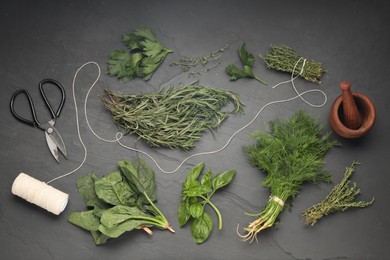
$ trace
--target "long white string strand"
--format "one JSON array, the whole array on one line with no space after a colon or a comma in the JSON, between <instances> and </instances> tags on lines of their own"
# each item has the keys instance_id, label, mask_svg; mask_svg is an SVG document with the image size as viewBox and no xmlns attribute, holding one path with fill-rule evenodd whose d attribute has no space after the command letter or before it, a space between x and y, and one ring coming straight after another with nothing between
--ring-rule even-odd
<instances>
[{"instance_id":1,"label":"long white string strand","mask_svg":"<svg viewBox=\"0 0 390 260\"><path fill-rule=\"evenodd\" d=\"M78 136L80 142L84 150L84 157L82 161L78 167L71 171L67 173L52 179L50 181L46 182L48 184L56 180L63 178L72 174L80 169L84 164L86 160L88 152L86 147L81 137L79 119L78 114L78 110L75 92L75 82L78 74L81 69L87 65L93 63L97 65L99 69L98 72L98 76L94 82L91 86L86 97L84 107L85 113L86 115L86 102L88 95L90 91L94 86L100 77L100 68L97 63L93 62L88 62L84 64L76 71L76 72L73 78L72 85L72 95L74 103L75 112L76 118L76 124ZM91 127L89 126L91 130L92 131L93 131Z\"/></svg>"},{"instance_id":2,"label":"long white string strand","mask_svg":"<svg viewBox=\"0 0 390 260\"><path fill-rule=\"evenodd\" d=\"M87 149L81 138L78 115L77 104L75 94L75 82L79 72L87 65L92 64L96 66L98 70L98 75L96 79L89 88L84 101L84 113L87 125L90 130L99 140L110 143L116 142L124 148L135 152L143 154L150 158L155 164L158 169L164 173L168 174L176 172L186 161L194 157L218 153L227 147L235 136L253 123L257 119L264 109L273 104L284 103L292 101L299 98L311 107L321 107L325 105L327 101L327 97L325 93L318 89L313 89L302 92L297 91L294 81L303 71L307 59L300 58L295 64L289 80L278 83L272 88L275 88L283 84L291 82L293 88L297 95L290 98L272 101L264 105L248 123L233 133L224 145L218 149L211 151L202 152L191 155L185 158L175 169L170 171L162 169L158 162L151 155L146 152L126 145L121 142L120 141L124 135L120 132L116 132L115 139L110 140L100 137L92 128L88 120L87 109L88 98L90 93L100 78L101 74L100 66L95 62L92 61L84 63L75 73L72 84L72 90L76 116L76 122L78 137L84 149L84 158L77 168L70 172L57 177L46 183L54 181L72 174L81 168L85 162L87 157ZM324 97L324 102L318 105L309 102L302 96L312 92L320 92ZM297 66L302 59L303 59L303 64L299 75L293 76Z\"/></svg>"}]
</instances>

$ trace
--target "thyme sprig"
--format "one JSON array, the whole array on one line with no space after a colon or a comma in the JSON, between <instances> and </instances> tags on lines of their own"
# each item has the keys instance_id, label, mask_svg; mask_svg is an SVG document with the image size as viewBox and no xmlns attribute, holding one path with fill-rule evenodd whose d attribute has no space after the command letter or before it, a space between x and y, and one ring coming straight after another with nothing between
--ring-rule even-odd
<instances>
[{"instance_id":1,"label":"thyme sprig","mask_svg":"<svg viewBox=\"0 0 390 260\"><path fill-rule=\"evenodd\" d=\"M207 64L213 61L217 61L217 63L205 70L200 71L197 73L201 73L206 72L213 68L221 63L220 61L221 55L229 46L227 43L224 47L218 50L214 51L207 55L199 57L186 57L188 56L183 57L178 60L174 61L171 62L170 65L180 66L185 72L189 71L191 68L196 67L199 65L205 66Z\"/></svg>"},{"instance_id":2,"label":"thyme sprig","mask_svg":"<svg viewBox=\"0 0 390 260\"><path fill-rule=\"evenodd\" d=\"M220 89L209 88L195 84L191 84L181 88L171 88L154 93L133 95L129 94L115 93L108 90L105 91L106 96L101 98L105 106L112 114L114 122L128 133L134 133L153 147L159 147L180 148L186 150L193 148L206 129L212 129L218 127L222 122L228 118L229 114L239 114L243 113L243 105L236 94L232 92ZM231 112L220 110L231 102L234 107Z\"/></svg>"},{"instance_id":3,"label":"thyme sprig","mask_svg":"<svg viewBox=\"0 0 390 260\"><path fill-rule=\"evenodd\" d=\"M257 234L262 230L272 227L276 221L277 218L284 208L293 198L297 196L303 183L308 181L313 183L321 181L330 182L331 176L323 169L323 165L325 154L333 147L339 145L339 143L330 139L330 133L324 134L321 133L323 128L319 123L304 112L300 111L295 114L285 122L277 120L270 123L270 133L259 131L254 133L252 137L256 142L254 145L245 147L251 163L256 166L267 175L261 186L269 188L271 192L271 196L262 212L250 215L259 217L245 228L244 227L245 235L238 234L246 241L252 241L257 238Z\"/></svg>"},{"instance_id":4,"label":"thyme sprig","mask_svg":"<svg viewBox=\"0 0 390 260\"><path fill-rule=\"evenodd\" d=\"M374 202L374 198L370 201L355 201L356 197L360 194L360 190L354 182L351 186L350 176L354 173L359 162L354 161L351 166L346 168L343 179L332 190L326 197L325 199L309 208L305 210L302 216L305 218L305 222L307 226L313 226L323 217L332 213L337 212L343 212L352 207L361 208L366 207L370 205Z\"/></svg>"},{"instance_id":5,"label":"thyme sprig","mask_svg":"<svg viewBox=\"0 0 390 260\"><path fill-rule=\"evenodd\" d=\"M308 60L307 58L305 63L303 57L291 48L285 45L276 45L272 44L268 52L264 56L260 55L260 56L265 62L268 68L277 70L285 72L294 73L295 76L299 76L309 81L320 84L322 75L325 73L325 70L321 63L313 60ZM298 62L301 58L302 62ZM302 68L304 64L304 68Z\"/></svg>"}]
</instances>

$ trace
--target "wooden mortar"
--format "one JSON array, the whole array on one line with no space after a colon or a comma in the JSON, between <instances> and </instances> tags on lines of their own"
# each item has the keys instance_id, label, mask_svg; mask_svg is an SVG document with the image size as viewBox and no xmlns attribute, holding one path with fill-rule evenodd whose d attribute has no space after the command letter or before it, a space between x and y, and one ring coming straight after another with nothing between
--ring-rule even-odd
<instances>
[{"instance_id":1,"label":"wooden mortar","mask_svg":"<svg viewBox=\"0 0 390 260\"><path fill-rule=\"evenodd\" d=\"M351 83L346 80L340 82L340 89L342 90L342 94L335 100L331 108L330 115L330 124L333 130L339 135L345 138L358 138L364 136L374 125L376 117L376 113L374 105L368 97L358 92L351 92Z\"/></svg>"}]
</instances>

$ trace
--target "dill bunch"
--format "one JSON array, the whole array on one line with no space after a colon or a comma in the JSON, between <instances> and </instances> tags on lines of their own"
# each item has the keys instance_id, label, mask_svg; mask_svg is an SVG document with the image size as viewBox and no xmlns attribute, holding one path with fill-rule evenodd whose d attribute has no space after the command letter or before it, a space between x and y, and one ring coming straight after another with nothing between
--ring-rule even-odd
<instances>
[{"instance_id":1,"label":"dill bunch","mask_svg":"<svg viewBox=\"0 0 390 260\"><path fill-rule=\"evenodd\" d=\"M299 76L309 81L320 84L322 75L325 73L325 70L321 63L313 60L306 60L305 65L304 63L304 58L291 48L287 46L283 45L274 45L274 44L270 46L270 50L262 57L266 64L269 69L273 69L285 72L294 73L294 76ZM303 71L302 69L303 63L304 66ZM301 62L297 62L301 59ZM295 70L293 69L296 65Z\"/></svg>"},{"instance_id":2,"label":"dill bunch","mask_svg":"<svg viewBox=\"0 0 390 260\"><path fill-rule=\"evenodd\" d=\"M170 88L153 93L133 95L129 94L116 93L106 90L105 97L100 97L105 106L112 114L114 122L121 128L125 130L126 134L135 133L143 140L153 147L159 147L180 148L186 150L193 148L206 129L212 129L218 127L231 114L243 114L243 105L236 94L227 90L209 88L195 84L191 84L181 88ZM234 107L231 111L221 111L221 109L231 103Z\"/></svg>"},{"instance_id":3,"label":"dill bunch","mask_svg":"<svg viewBox=\"0 0 390 260\"><path fill-rule=\"evenodd\" d=\"M276 120L269 123L270 129L269 133L258 131L250 136L257 142L253 145L244 147L249 157L250 162L267 175L261 185L270 189L271 195L265 207L260 213L247 215L254 216L258 216L258 218L247 226L244 230L246 234L240 235L245 241L250 240L257 239L257 234L262 230L269 228L273 226L279 214L283 211L285 204L290 203L293 198L297 196L304 182L310 182L315 183L321 181L329 182L332 178L323 168L323 163L325 155L332 147L339 145L339 143L330 139L330 133L324 134L321 133L323 128L319 123L303 111L299 111L291 116L288 120L284 121Z\"/></svg>"},{"instance_id":4,"label":"dill bunch","mask_svg":"<svg viewBox=\"0 0 390 260\"><path fill-rule=\"evenodd\" d=\"M343 212L352 207L361 208L366 207L370 205L374 202L374 198L370 201L355 201L356 196L360 194L360 190L355 183L351 186L350 176L355 172L356 166L360 164L357 162L353 162L351 166L346 168L343 179L332 190L326 197L323 201L320 202L305 210L305 212L301 215L305 218L305 222L307 226L314 226L315 223L323 217L329 214L336 212Z\"/></svg>"}]
</instances>

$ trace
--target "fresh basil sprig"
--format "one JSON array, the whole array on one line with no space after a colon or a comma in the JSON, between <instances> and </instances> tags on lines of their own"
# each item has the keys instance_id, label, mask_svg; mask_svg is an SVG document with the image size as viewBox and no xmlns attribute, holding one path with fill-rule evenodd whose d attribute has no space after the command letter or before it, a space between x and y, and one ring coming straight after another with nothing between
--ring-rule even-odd
<instances>
[{"instance_id":1,"label":"fresh basil sprig","mask_svg":"<svg viewBox=\"0 0 390 260\"><path fill-rule=\"evenodd\" d=\"M204 209L207 204L211 206L218 216L219 230L222 230L222 216L215 204L211 202L211 198L217 190L229 184L235 176L236 170L229 170L216 175L213 179L211 170L206 171L199 180L200 175L204 168L205 164L202 162L195 166L187 175L186 182L183 183L182 188L182 201L180 204L178 211L178 220L181 228L190 220L190 227L193 238L197 244L203 243L209 236L213 227L213 221L211 217Z\"/></svg>"}]
</instances>

